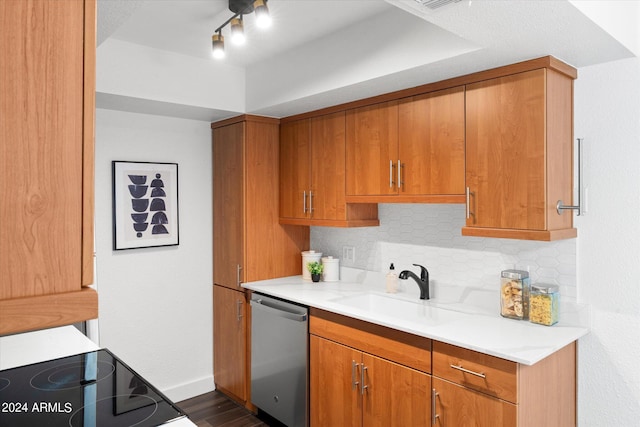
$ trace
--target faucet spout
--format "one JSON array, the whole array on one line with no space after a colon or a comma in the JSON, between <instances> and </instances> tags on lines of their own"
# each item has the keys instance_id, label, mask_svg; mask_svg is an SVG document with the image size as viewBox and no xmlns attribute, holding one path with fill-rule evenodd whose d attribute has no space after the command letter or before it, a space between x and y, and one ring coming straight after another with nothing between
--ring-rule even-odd
<instances>
[{"instance_id":1,"label":"faucet spout","mask_svg":"<svg viewBox=\"0 0 640 427\"><path fill-rule=\"evenodd\" d=\"M399 274L398 278L405 280L410 277L415 280L419 287L420 291L420 299L429 299L429 272L423 265L414 264L413 265L421 268L420 278L413 272L409 270L404 270Z\"/></svg>"}]
</instances>

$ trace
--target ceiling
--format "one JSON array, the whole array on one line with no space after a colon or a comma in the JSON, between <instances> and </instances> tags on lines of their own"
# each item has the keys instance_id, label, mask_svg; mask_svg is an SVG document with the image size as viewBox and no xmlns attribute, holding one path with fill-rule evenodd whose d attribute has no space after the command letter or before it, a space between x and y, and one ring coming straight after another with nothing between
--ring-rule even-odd
<instances>
[{"instance_id":1,"label":"ceiling","mask_svg":"<svg viewBox=\"0 0 640 427\"><path fill-rule=\"evenodd\" d=\"M281 117L532 58L552 54L577 68L632 56L629 50L566 0L540 1L462 0L432 11L413 0L272 0L268 2L274 25L266 31L255 28L253 14L245 16L246 45L238 47L226 42L227 56L221 63L211 57L211 34L232 15L225 0L98 0L98 107L216 121L242 112ZM185 99L162 99L163 86L159 84L153 100L101 89L101 49L112 50L122 46L109 40L198 59L209 68L211 78L234 67L244 73L246 94L243 108L221 106L219 98L215 106L195 105Z\"/></svg>"}]
</instances>

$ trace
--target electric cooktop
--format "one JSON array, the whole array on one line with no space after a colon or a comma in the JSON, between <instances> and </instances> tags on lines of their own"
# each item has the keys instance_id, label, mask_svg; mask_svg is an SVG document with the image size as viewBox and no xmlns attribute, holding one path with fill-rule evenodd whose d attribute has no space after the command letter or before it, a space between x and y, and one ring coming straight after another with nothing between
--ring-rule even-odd
<instances>
[{"instance_id":1,"label":"electric cooktop","mask_svg":"<svg viewBox=\"0 0 640 427\"><path fill-rule=\"evenodd\" d=\"M0 427L122 427L143 427L158 426L186 415L173 403L109 351L103 349L95 351L0 371Z\"/></svg>"}]
</instances>

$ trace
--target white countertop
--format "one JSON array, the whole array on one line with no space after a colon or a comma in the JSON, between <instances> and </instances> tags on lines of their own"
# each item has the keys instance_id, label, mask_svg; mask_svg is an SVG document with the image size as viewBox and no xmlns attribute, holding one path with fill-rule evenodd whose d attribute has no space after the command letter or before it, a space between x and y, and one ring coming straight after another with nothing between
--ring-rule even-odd
<instances>
[{"instance_id":1,"label":"white countertop","mask_svg":"<svg viewBox=\"0 0 640 427\"><path fill-rule=\"evenodd\" d=\"M584 323L584 313L570 313L570 304L561 304L560 322L550 327L501 317L496 309L488 308L487 297L498 302L498 293L466 288L440 288L437 297L427 301L418 299L418 286L410 280L403 283L404 291L396 294L384 294L384 274L343 268L341 272L342 281L311 283L298 276L244 283L244 288L294 302L358 319L473 350L527 365L532 365L588 333L588 329ZM375 312L340 303L343 298L361 294L375 294L378 301L385 301L386 297L413 302L409 309L392 314L393 300L388 311L383 308Z\"/></svg>"},{"instance_id":2,"label":"white countertop","mask_svg":"<svg viewBox=\"0 0 640 427\"><path fill-rule=\"evenodd\" d=\"M73 326L54 328L0 337L0 371L17 367L87 352L99 350L98 346ZM164 424L173 427L195 427L195 424L186 417Z\"/></svg>"}]
</instances>

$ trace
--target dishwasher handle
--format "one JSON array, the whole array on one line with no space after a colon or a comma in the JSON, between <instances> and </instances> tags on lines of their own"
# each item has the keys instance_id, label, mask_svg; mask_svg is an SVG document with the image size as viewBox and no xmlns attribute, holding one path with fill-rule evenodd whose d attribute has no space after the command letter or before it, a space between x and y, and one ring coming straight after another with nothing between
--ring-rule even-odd
<instances>
[{"instance_id":1,"label":"dishwasher handle","mask_svg":"<svg viewBox=\"0 0 640 427\"><path fill-rule=\"evenodd\" d=\"M307 321L307 314L305 313L302 314L286 310L286 308L282 307L278 307L269 305L269 302L263 299L255 299L250 302L252 309L258 309L270 314L274 315L291 320L302 322Z\"/></svg>"}]
</instances>

